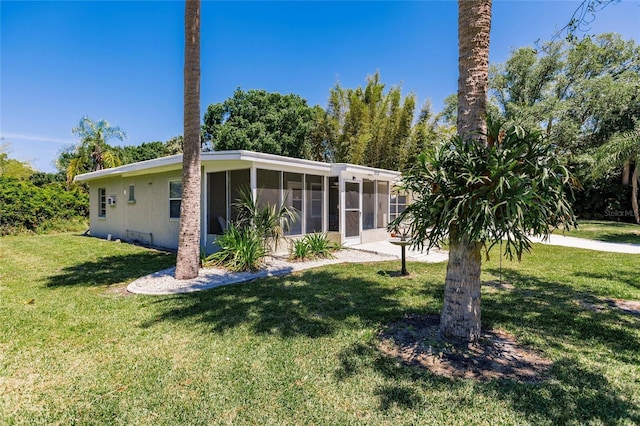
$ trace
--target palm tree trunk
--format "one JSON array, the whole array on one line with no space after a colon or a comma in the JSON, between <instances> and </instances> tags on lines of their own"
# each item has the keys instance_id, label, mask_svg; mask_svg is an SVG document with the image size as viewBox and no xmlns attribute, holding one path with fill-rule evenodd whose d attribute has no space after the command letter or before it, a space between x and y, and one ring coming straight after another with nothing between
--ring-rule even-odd
<instances>
[{"instance_id":1,"label":"palm tree trunk","mask_svg":"<svg viewBox=\"0 0 640 426\"><path fill-rule=\"evenodd\" d=\"M470 342L477 341L480 335L481 325L481 283L480 279L481 265L481 243L470 242L466 236L460 238L452 236L449 249L449 258L446 275L444 301L440 324L440 334L444 337Z\"/></svg>"},{"instance_id":2,"label":"palm tree trunk","mask_svg":"<svg viewBox=\"0 0 640 426\"><path fill-rule=\"evenodd\" d=\"M489 40L491 24L491 0L458 0L458 33L459 55L458 104L457 132L459 136L479 138L486 129L485 119L488 87Z\"/></svg>"},{"instance_id":3,"label":"palm tree trunk","mask_svg":"<svg viewBox=\"0 0 640 426\"><path fill-rule=\"evenodd\" d=\"M628 160L626 161L625 161L623 165L622 176L622 185L627 186L629 185L629 178L631 174L630 165L631 167L630 161Z\"/></svg>"},{"instance_id":4,"label":"palm tree trunk","mask_svg":"<svg viewBox=\"0 0 640 426\"><path fill-rule=\"evenodd\" d=\"M482 135L487 131L485 118L488 86L489 39L491 23L491 0L458 0L458 11L459 77L458 84L458 107L457 130L459 136L474 139L479 143L486 143L486 138ZM463 231L452 227L450 233L450 242L449 261L445 283L445 293L440 325L440 334L446 338L455 338L470 342L477 341L480 335L481 313L480 296L481 290L480 273L481 267L480 244L467 238Z\"/></svg>"},{"instance_id":5,"label":"palm tree trunk","mask_svg":"<svg viewBox=\"0 0 640 426\"><path fill-rule=\"evenodd\" d=\"M185 7L185 52L184 75L184 137L183 152L182 195L180 219L179 241L176 265L175 278L180 280L198 277L200 256L200 205L201 189L200 152L201 148L200 137L200 0L187 0Z\"/></svg>"}]
</instances>

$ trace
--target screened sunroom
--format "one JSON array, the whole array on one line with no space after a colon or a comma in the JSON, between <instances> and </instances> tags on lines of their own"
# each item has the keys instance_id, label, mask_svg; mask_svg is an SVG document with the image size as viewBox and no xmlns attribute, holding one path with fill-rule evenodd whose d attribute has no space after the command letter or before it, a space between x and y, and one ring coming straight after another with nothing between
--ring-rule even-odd
<instances>
[{"instance_id":1,"label":"screened sunroom","mask_svg":"<svg viewBox=\"0 0 640 426\"><path fill-rule=\"evenodd\" d=\"M209 252L216 250L215 240L237 216L235 204L242 189L249 190L260 206L284 204L297 212L297 218L287 230L287 236L294 239L310 233L325 233L333 240L342 244L351 245L387 239L386 225L399 212L398 196L392 191L399 172L342 163L326 163L285 157L248 151L222 151L201 154L202 189L201 212L201 245ZM91 196L90 217L91 235L127 240L130 235L143 236L152 245L177 249L180 208L182 155L177 155L94 172L79 176L77 180L89 183ZM107 207L103 205L102 198L113 200ZM115 200L128 200L123 203Z\"/></svg>"}]
</instances>

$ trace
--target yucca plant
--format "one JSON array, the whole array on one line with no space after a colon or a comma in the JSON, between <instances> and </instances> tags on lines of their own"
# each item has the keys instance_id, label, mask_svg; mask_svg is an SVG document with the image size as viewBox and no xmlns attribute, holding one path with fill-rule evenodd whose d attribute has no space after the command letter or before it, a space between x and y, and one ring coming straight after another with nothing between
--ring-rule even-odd
<instances>
[{"instance_id":1,"label":"yucca plant","mask_svg":"<svg viewBox=\"0 0 640 426\"><path fill-rule=\"evenodd\" d=\"M314 233L312 234L307 234L304 239L310 251L315 257L324 258L333 258L332 252L336 250L337 246L323 233Z\"/></svg>"},{"instance_id":2,"label":"yucca plant","mask_svg":"<svg viewBox=\"0 0 640 426\"><path fill-rule=\"evenodd\" d=\"M239 228L233 224L230 224L227 230L215 242L220 246L220 250L205 258L205 265L210 265L221 266L234 271L255 271L259 270L266 255L265 248L261 237L251 228Z\"/></svg>"},{"instance_id":3,"label":"yucca plant","mask_svg":"<svg viewBox=\"0 0 640 426\"><path fill-rule=\"evenodd\" d=\"M340 247L327 238L326 234L320 233L316 233L312 234L307 234L301 239L293 241L290 247L290 259L297 260L303 260L319 258L334 258L332 252L338 249Z\"/></svg>"},{"instance_id":4,"label":"yucca plant","mask_svg":"<svg viewBox=\"0 0 640 426\"><path fill-rule=\"evenodd\" d=\"M276 205L268 204L261 206L259 193L255 200L251 190L248 186L244 186L239 189L239 198L232 204L237 213L237 217L235 223L239 228L252 228L263 240L265 250L269 251L268 249L272 242L275 247L281 244L285 237L285 233L289 229L292 222L296 220L298 216L296 211L286 206L286 199L280 204Z\"/></svg>"},{"instance_id":5,"label":"yucca plant","mask_svg":"<svg viewBox=\"0 0 640 426\"><path fill-rule=\"evenodd\" d=\"M298 261L305 260L309 259L311 257L311 253L310 248L305 238L292 241L290 246L289 253L289 259Z\"/></svg>"}]
</instances>

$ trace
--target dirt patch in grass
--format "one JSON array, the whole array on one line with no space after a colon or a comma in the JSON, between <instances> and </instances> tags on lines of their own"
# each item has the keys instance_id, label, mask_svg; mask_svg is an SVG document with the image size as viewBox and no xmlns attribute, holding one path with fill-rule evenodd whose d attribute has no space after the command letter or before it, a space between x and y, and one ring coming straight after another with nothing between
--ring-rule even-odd
<instances>
[{"instance_id":1,"label":"dirt patch in grass","mask_svg":"<svg viewBox=\"0 0 640 426\"><path fill-rule=\"evenodd\" d=\"M607 299L606 302L609 306L615 307L631 315L640 316L640 301L635 301L619 299Z\"/></svg>"},{"instance_id":2,"label":"dirt patch in grass","mask_svg":"<svg viewBox=\"0 0 640 426\"><path fill-rule=\"evenodd\" d=\"M407 315L403 320L389 324L379 335L379 348L383 353L397 358L409 365L427 369L437 375L486 381L500 379L522 382L539 382L547 379L552 363L534 351L517 343L513 335L501 330L484 330L479 342L474 344L454 344L441 338L439 334L439 315Z\"/></svg>"},{"instance_id":3,"label":"dirt patch in grass","mask_svg":"<svg viewBox=\"0 0 640 426\"><path fill-rule=\"evenodd\" d=\"M106 291L107 294L119 296L132 296L133 294L134 293L130 293L127 289L127 284L120 284L116 285L112 285L107 288Z\"/></svg>"},{"instance_id":4,"label":"dirt patch in grass","mask_svg":"<svg viewBox=\"0 0 640 426\"><path fill-rule=\"evenodd\" d=\"M584 308L593 312L603 312L610 308L618 309L628 314L640 317L640 301L636 301L620 299L598 299L596 303L590 301L578 299L575 303Z\"/></svg>"},{"instance_id":5,"label":"dirt patch in grass","mask_svg":"<svg viewBox=\"0 0 640 426\"><path fill-rule=\"evenodd\" d=\"M504 281L488 281L484 282L483 280L482 285L485 286L489 286L497 289L504 290L512 290L516 289L514 285L508 282Z\"/></svg>"}]
</instances>

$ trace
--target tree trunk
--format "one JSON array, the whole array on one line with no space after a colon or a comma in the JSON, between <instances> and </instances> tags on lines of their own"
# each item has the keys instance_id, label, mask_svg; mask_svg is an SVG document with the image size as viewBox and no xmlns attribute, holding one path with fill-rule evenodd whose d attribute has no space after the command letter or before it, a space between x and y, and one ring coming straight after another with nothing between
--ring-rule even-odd
<instances>
[{"instance_id":1,"label":"tree trunk","mask_svg":"<svg viewBox=\"0 0 640 426\"><path fill-rule=\"evenodd\" d=\"M628 160L623 163L622 177L622 185L627 186L630 184L629 178L631 174L631 165L629 160Z\"/></svg>"},{"instance_id":2,"label":"tree trunk","mask_svg":"<svg viewBox=\"0 0 640 426\"><path fill-rule=\"evenodd\" d=\"M184 74L184 133L182 187L182 196L180 218L179 243L177 257L175 278L180 280L198 277L200 258L200 210L201 186L200 153L201 149L200 136L200 0L187 0L185 7L185 51Z\"/></svg>"},{"instance_id":3,"label":"tree trunk","mask_svg":"<svg viewBox=\"0 0 640 426\"><path fill-rule=\"evenodd\" d=\"M444 301L440 324L440 334L446 338L452 338L468 342L474 342L479 339L481 327L481 283L480 279L481 263L481 244L470 242L466 236L461 238L454 236L455 232L452 232L449 251L449 256L445 284Z\"/></svg>"},{"instance_id":4,"label":"tree trunk","mask_svg":"<svg viewBox=\"0 0 640 426\"><path fill-rule=\"evenodd\" d=\"M491 0L458 0L458 33L459 55L458 104L457 131L459 136L478 138L486 131L486 123L485 119L488 87L489 39L491 23Z\"/></svg>"},{"instance_id":5,"label":"tree trunk","mask_svg":"<svg viewBox=\"0 0 640 426\"><path fill-rule=\"evenodd\" d=\"M488 87L489 38L491 23L491 0L458 0L458 26L459 64L457 132L460 137L476 139L478 143L486 143L486 139L483 135L486 131L486 123L485 119ZM477 341L480 335L481 312L480 299L481 290L480 277L481 262L479 242L469 241L463 230L452 227L450 233L450 248L445 287L443 310L441 315L440 332L443 337L459 339L470 342Z\"/></svg>"},{"instance_id":6,"label":"tree trunk","mask_svg":"<svg viewBox=\"0 0 640 426\"><path fill-rule=\"evenodd\" d=\"M632 178L632 207L635 217L636 223L640 224L640 215L638 203L638 185L640 177L640 162L636 161Z\"/></svg>"},{"instance_id":7,"label":"tree trunk","mask_svg":"<svg viewBox=\"0 0 640 426\"><path fill-rule=\"evenodd\" d=\"M98 171L103 169L103 162L100 141L96 141L96 143L92 156L94 160L95 164L95 170Z\"/></svg>"}]
</instances>

